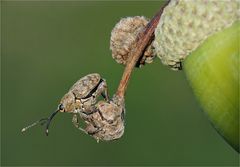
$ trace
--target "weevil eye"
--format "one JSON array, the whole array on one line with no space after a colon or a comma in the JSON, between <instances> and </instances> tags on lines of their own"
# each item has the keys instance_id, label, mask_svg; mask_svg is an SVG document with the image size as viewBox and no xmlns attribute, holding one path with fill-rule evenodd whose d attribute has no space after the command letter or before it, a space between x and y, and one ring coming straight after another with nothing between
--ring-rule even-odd
<instances>
[{"instance_id":1,"label":"weevil eye","mask_svg":"<svg viewBox=\"0 0 240 167\"><path fill-rule=\"evenodd\" d=\"M61 112L65 111L64 110L64 108L63 104L61 104L58 106L58 110Z\"/></svg>"}]
</instances>

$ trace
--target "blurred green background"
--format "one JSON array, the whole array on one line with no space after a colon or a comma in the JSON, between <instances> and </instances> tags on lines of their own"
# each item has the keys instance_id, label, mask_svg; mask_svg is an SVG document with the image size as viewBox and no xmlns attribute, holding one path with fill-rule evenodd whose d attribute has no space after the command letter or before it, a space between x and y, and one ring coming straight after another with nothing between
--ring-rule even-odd
<instances>
[{"instance_id":1,"label":"blurred green background","mask_svg":"<svg viewBox=\"0 0 240 167\"><path fill-rule=\"evenodd\" d=\"M232 166L238 165L239 161L238 153L233 150L217 133L210 124L198 105L186 80L184 73L172 71L167 67L162 65L158 57L153 64L135 70L131 79L126 96L126 127L124 136L119 140L111 142L102 142L98 143L92 138L82 133L71 124L71 114L61 114L57 115L51 125L49 138L45 136L43 127L37 126L23 134L19 130L36 120L47 116L55 110L60 99L79 78L89 73L96 72L100 73L107 81L111 95L116 90L124 68L113 61L109 47L109 42L111 30L120 18L127 16L143 15L151 18L163 2L159 1L120 1L116 2L106 1L2 1L1 12L2 19L1 30L1 109L1 165L15 166L20 165L51 166L64 165L68 166L75 165L184 165Z\"/></svg>"}]
</instances>

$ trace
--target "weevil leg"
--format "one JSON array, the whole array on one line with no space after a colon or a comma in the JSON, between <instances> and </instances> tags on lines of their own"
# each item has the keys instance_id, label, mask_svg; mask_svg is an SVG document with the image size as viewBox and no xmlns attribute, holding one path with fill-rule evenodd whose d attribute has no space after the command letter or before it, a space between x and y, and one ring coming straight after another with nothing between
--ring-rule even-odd
<instances>
[{"instance_id":1,"label":"weevil leg","mask_svg":"<svg viewBox=\"0 0 240 167\"><path fill-rule=\"evenodd\" d=\"M73 125L77 128L79 127L79 122L77 114L73 114L72 121Z\"/></svg>"},{"instance_id":2,"label":"weevil leg","mask_svg":"<svg viewBox=\"0 0 240 167\"><path fill-rule=\"evenodd\" d=\"M74 126L78 129L84 132L85 133L87 133L84 129L80 127L79 123L79 119L77 118L79 118L77 114L73 114L73 116L72 121Z\"/></svg>"},{"instance_id":3,"label":"weevil leg","mask_svg":"<svg viewBox=\"0 0 240 167\"><path fill-rule=\"evenodd\" d=\"M99 85L102 97L108 102L110 101L108 90L106 81L104 79L100 85Z\"/></svg>"},{"instance_id":4,"label":"weevil leg","mask_svg":"<svg viewBox=\"0 0 240 167\"><path fill-rule=\"evenodd\" d=\"M97 99L101 94L103 98L107 101L109 101L109 97L107 87L106 81L103 79L102 78L100 84L99 84L97 89L92 95L94 99ZM95 101L91 104L95 104L96 101Z\"/></svg>"},{"instance_id":5,"label":"weevil leg","mask_svg":"<svg viewBox=\"0 0 240 167\"><path fill-rule=\"evenodd\" d=\"M108 91L107 87L104 91L104 92L101 93L102 97L108 102L110 101L109 94L108 95Z\"/></svg>"}]
</instances>

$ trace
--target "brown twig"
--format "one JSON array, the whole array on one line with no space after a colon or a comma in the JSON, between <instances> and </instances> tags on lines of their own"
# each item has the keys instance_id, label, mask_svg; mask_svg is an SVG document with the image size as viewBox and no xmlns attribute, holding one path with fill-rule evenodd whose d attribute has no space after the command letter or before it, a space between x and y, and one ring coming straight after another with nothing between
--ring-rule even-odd
<instances>
[{"instance_id":1,"label":"brown twig","mask_svg":"<svg viewBox=\"0 0 240 167\"><path fill-rule=\"evenodd\" d=\"M138 37L129 54L129 57L120 82L116 93L115 95L121 98L125 98L124 97L127 87L131 74L137 62L143 53L147 46L151 43L154 38L154 31L159 21L163 11L165 7L169 4L170 0L168 0L160 9L157 14L153 17L146 27L145 30L140 33L139 33Z\"/></svg>"}]
</instances>

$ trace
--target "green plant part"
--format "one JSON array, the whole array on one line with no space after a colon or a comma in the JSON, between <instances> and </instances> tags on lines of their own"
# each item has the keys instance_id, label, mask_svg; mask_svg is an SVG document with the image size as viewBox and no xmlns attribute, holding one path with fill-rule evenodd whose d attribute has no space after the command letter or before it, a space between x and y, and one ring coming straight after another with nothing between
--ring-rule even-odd
<instances>
[{"instance_id":1,"label":"green plant part","mask_svg":"<svg viewBox=\"0 0 240 167\"><path fill-rule=\"evenodd\" d=\"M233 148L239 151L239 81L239 62L240 54L239 50L240 46L240 22L236 22L233 26L210 37L206 41L205 43L196 50L189 56L186 59L184 63L184 70L196 96L206 114L217 130Z\"/></svg>"},{"instance_id":2,"label":"green plant part","mask_svg":"<svg viewBox=\"0 0 240 167\"><path fill-rule=\"evenodd\" d=\"M240 12L239 8L240 4L240 1L232 0L234 1L223 1L201 0L190 1L186 0L171 0L168 6L165 7L159 23L155 31L155 40L153 44L155 51L157 55L161 60L163 64L170 66L173 70L177 70L181 69L181 62L193 51L210 36L216 32L221 30L232 25L233 22L239 19Z\"/></svg>"},{"instance_id":3,"label":"green plant part","mask_svg":"<svg viewBox=\"0 0 240 167\"><path fill-rule=\"evenodd\" d=\"M154 45L157 55L163 63L169 66L174 70L178 70L183 68L199 103L213 125L216 129L233 148L239 152L239 66L240 31L239 12L240 1L222 1L198 0L194 1L180 0L172 0L164 10L158 26L155 31L155 38Z\"/></svg>"}]
</instances>

